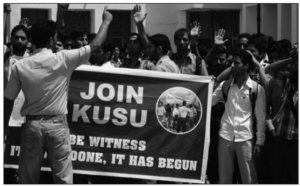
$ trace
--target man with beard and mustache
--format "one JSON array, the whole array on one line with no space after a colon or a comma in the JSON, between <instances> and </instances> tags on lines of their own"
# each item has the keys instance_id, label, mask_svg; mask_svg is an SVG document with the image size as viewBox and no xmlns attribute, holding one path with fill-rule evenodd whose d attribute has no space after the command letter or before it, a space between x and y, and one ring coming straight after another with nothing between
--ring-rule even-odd
<instances>
[{"instance_id":1,"label":"man with beard and mustache","mask_svg":"<svg viewBox=\"0 0 300 186\"><path fill-rule=\"evenodd\" d=\"M28 41L28 39L30 36L29 30L23 25L18 25L13 28L13 29L11 33L11 41L13 50L8 52L4 54L5 59L4 70L4 88L5 88L10 78L12 68L17 61L25 57L28 57L29 55L26 50L26 46ZM14 105L12 114L9 122L11 126L12 125L20 125L24 123L24 117L21 116L19 110L21 109L24 99L25 99L22 91L21 90L19 94L17 97L16 102ZM17 101L19 100L23 100L23 101Z\"/></svg>"},{"instance_id":2,"label":"man with beard and mustache","mask_svg":"<svg viewBox=\"0 0 300 186\"><path fill-rule=\"evenodd\" d=\"M191 52L190 47L196 47L197 44L192 44L198 42L193 42L199 39L197 38L200 36L201 30L200 24L194 23L194 25L190 33L189 33L187 29L183 28L178 29L175 33L174 36L174 42L177 48L177 53L174 54L172 59L178 66L179 67L182 74L201 75L208 76L208 74L204 60L203 60L195 55Z\"/></svg>"},{"instance_id":3,"label":"man with beard and mustache","mask_svg":"<svg viewBox=\"0 0 300 186\"><path fill-rule=\"evenodd\" d=\"M28 57L29 55L26 51L26 47L28 40L30 36L29 30L23 25L17 25L12 29L11 36L10 40L11 40L13 50L9 53L5 53L4 55L5 61L4 68L5 78L5 88L6 86L6 85L10 76L10 72L12 67L15 63L17 61L25 57Z\"/></svg>"},{"instance_id":4,"label":"man with beard and mustache","mask_svg":"<svg viewBox=\"0 0 300 186\"><path fill-rule=\"evenodd\" d=\"M12 51L9 51L4 54L4 88L5 88L10 77L12 66L19 60L25 57L29 56L29 55L26 51L26 47L28 40L30 36L28 29L23 25L17 25L12 29L11 36ZM21 116L19 111L21 108L23 104L23 102L18 100L24 100L24 95L22 91L20 91L19 95L18 95L15 103L14 104L13 111L10 118L9 123L10 127L12 125L20 125L24 123L24 117ZM16 181L18 179L17 176L16 170L9 169L5 169L4 171L5 177L5 183L12 183Z\"/></svg>"},{"instance_id":5,"label":"man with beard and mustache","mask_svg":"<svg viewBox=\"0 0 300 186\"><path fill-rule=\"evenodd\" d=\"M271 78L268 86L266 90L267 106L267 125L270 131L266 141L266 159L268 162L268 170L270 173L270 179L268 184L298 184L298 50L296 47L296 52L292 56L292 60L286 67L279 71L275 77Z\"/></svg>"}]
</instances>

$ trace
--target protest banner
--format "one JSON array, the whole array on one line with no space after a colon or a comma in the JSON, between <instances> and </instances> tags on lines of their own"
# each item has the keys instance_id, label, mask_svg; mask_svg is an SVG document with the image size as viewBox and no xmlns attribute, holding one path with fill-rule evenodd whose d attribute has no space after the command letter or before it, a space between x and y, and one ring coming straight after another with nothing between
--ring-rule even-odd
<instances>
[{"instance_id":1,"label":"protest banner","mask_svg":"<svg viewBox=\"0 0 300 186\"><path fill-rule=\"evenodd\" d=\"M108 69L92 66L82 65L72 75L69 88L68 103L68 120L72 149L72 157L74 173L83 174L112 176L173 181L180 182L204 183L206 170L209 144L210 116L213 82L211 77L176 74L142 70L126 69ZM181 106L182 100L194 105L197 111L194 126L187 125L184 130L177 132L176 126L165 118L159 118L157 112L160 106L172 105L176 103ZM20 145L21 127L11 127L11 134L7 140L5 152L5 168L17 168ZM41 170L50 170L47 158L47 152ZM171 96L172 102L168 101Z\"/></svg>"}]
</instances>

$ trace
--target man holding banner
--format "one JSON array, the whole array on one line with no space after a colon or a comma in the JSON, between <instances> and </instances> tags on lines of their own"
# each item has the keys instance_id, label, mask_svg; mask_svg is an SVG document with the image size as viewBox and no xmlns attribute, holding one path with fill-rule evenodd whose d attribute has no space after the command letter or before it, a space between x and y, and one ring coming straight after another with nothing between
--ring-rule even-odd
<instances>
[{"instance_id":1,"label":"man holding banner","mask_svg":"<svg viewBox=\"0 0 300 186\"><path fill-rule=\"evenodd\" d=\"M21 111L21 115L26 117L26 122L23 129L22 134L19 168L20 184L26 184L39 183L39 178L41 166L45 151L47 151L48 157L52 171L54 183L73 183L73 168L71 160L71 148L68 125L66 119L68 89L71 73L79 66L89 59L92 52L96 51L102 44L106 37L109 25L112 20L112 15L104 9L103 16L103 22L95 38L90 45L73 50L63 51L53 54L50 48L56 44L56 31L60 30L62 24L62 20L67 10L69 5L58 5L57 24L53 21L47 21L43 23L38 23L33 25L31 31L31 37L37 48L32 56L23 59L19 61L13 66L10 79L6 87L4 103L6 107L4 117L5 125L8 125L8 121L12 111L14 100L22 89L26 99Z\"/></svg>"}]
</instances>

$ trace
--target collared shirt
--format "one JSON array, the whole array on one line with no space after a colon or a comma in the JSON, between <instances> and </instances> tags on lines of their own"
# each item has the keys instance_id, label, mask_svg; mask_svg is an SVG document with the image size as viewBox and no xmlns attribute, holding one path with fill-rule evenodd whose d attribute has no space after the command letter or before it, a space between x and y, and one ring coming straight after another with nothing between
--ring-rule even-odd
<instances>
[{"instance_id":1,"label":"collared shirt","mask_svg":"<svg viewBox=\"0 0 300 186\"><path fill-rule=\"evenodd\" d=\"M12 113L10 117L9 124L9 126L19 126L23 124L25 120L25 118L21 116L20 111L23 105L25 99L24 95L22 91L20 91L16 99L15 99ZM18 60L19 60L25 57L28 57L29 55L26 51L23 56L21 56L11 55L5 63L4 65L5 79L5 88L7 84L10 77L12 68Z\"/></svg>"},{"instance_id":2,"label":"collared shirt","mask_svg":"<svg viewBox=\"0 0 300 186\"><path fill-rule=\"evenodd\" d=\"M158 116L164 116L166 112L165 108L162 106L161 106L157 108L157 112Z\"/></svg>"},{"instance_id":3,"label":"collared shirt","mask_svg":"<svg viewBox=\"0 0 300 186\"><path fill-rule=\"evenodd\" d=\"M238 142L245 141L253 138L252 115L252 107L250 98L249 93L249 88L252 88L252 81L249 76L244 85L240 88L232 81L225 106L225 111L222 117L221 122L221 128L218 134L223 138L229 141L233 141ZM258 90L257 97L255 105L255 114L257 121L257 144L262 145L264 144L265 136L265 130L266 108L266 101L264 88L258 84ZM223 81L213 93L212 106L216 105L220 100L224 101L222 91L222 87L225 81Z\"/></svg>"},{"instance_id":4,"label":"collared shirt","mask_svg":"<svg viewBox=\"0 0 300 186\"><path fill-rule=\"evenodd\" d=\"M141 58L139 58L135 64L134 64L132 68L130 64L130 59L128 54L124 60L124 62L118 67L123 68L128 68L135 69L139 69L141 65Z\"/></svg>"},{"instance_id":5,"label":"collared shirt","mask_svg":"<svg viewBox=\"0 0 300 186\"><path fill-rule=\"evenodd\" d=\"M179 106L179 117L182 118L186 118L187 115L190 111L191 113L191 110L185 106L181 106L180 108Z\"/></svg>"},{"instance_id":6,"label":"collared shirt","mask_svg":"<svg viewBox=\"0 0 300 186\"><path fill-rule=\"evenodd\" d=\"M196 74L196 67L197 69L196 60L196 56L192 53L189 51L188 55L183 59L176 53L174 55L173 60L178 67L179 67L182 74L189 74L193 75Z\"/></svg>"},{"instance_id":7,"label":"collared shirt","mask_svg":"<svg viewBox=\"0 0 300 186\"><path fill-rule=\"evenodd\" d=\"M270 81L266 91L267 99L267 113L268 118L273 120L269 127L274 128L278 136L287 140L298 139L298 124L295 122L299 122L295 118L292 111L292 105L293 103L295 108L298 115L298 90L291 91L293 88L291 84L288 83L287 79L273 78ZM282 109L280 110L282 104L284 104ZM286 98L284 103L284 97ZM292 95L292 100L290 99Z\"/></svg>"},{"instance_id":8,"label":"collared shirt","mask_svg":"<svg viewBox=\"0 0 300 186\"><path fill-rule=\"evenodd\" d=\"M13 54L11 54L9 58L5 61L4 65L4 69L5 77L8 78L4 80L6 80L5 83L5 88L8 81L10 78L12 66L19 60L25 57L28 57L29 55L26 51L23 56L17 56Z\"/></svg>"},{"instance_id":9,"label":"collared shirt","mask_svg":"<svg viewBox=\"0 0 300 186\"><path fill-rule=\"evenodd\" d=\"M74 70L90 58L91 50L89 45L77 49L71 50L64 50L54 53L50 49L44 48L36 49L32 55L19 61L13 66L11 76L5 91L5 97L12 100L16 98L21 89L25 96L25 101L21 111L21 116L32 115L60 115L67 114L67 101L69 84L71 75Z\"/></svg>"},{"instance_id":10,"label":"collared shirt","mask_svg":"<svg viewBox=\"0 0 300 186\"><path fill-rule=\"evenodd\" d=\"M174 61L171 60L168 55L164 55L166 56L161 57L157 63L156 64L156 70L159 71L173 73L180 73L180 69L178 67L174 62Z\"/></svg>"},{"instance_id":11,"label":"collared shirt","mask_svg":"<svg viewBox=\"0 0 300 186\"><path fill-rule=\"evenodd\" d=\"M101 67L108 68L116 68L114 64L110 61L106 62L105 63L101 65Z\"/></svg>"},{"instance_id":12,"label":"collared shirt","mask_svg":"<svg viewBox=\"0 0 300 186\"><path fill-rule=\"evenodd\" d=\"M197 114L197 112L195 108L193 106L190 110L192 111L188 113L188 116L191 117L195 117Z\"/></svg>"},{"instance_id":13,"label":"collared shirt","mask_svg":"<svg viewBox=\"0 0 300 186\"><path fill-rule=\"evenodd\" d=\"M172 114L174 118L177 114L178 117L179 113L179 112L177 108L175 107L173 110Z\"/></svg>"}]
</instances>

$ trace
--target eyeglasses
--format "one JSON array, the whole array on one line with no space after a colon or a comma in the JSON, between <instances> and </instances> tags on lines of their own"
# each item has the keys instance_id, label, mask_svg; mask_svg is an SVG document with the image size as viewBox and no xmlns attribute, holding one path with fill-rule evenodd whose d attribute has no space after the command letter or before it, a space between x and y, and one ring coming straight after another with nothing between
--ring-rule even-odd
<instances>
[{"instance_id":1,"label":"eyeglasses","mask_svg":"<svg viewBox=\"0 0 300 186\"><path fill-rule=\"evenodd\" d=\"M248 47L248 44L239 43L238 46L239 47L243 46L244 48Z\"/></svg>"},{"instance_id":2,"label":"eyeglasses","mask_svg":"<svg viewBox=\"0 0 300 186\"><path fill-rule=\"evenodd\" d=\"M136 40L128 40L128 42L126 43L130 44L134 43L135 44L139 43L138 39L134 39Z\"/></svg>"}]
</instances>

